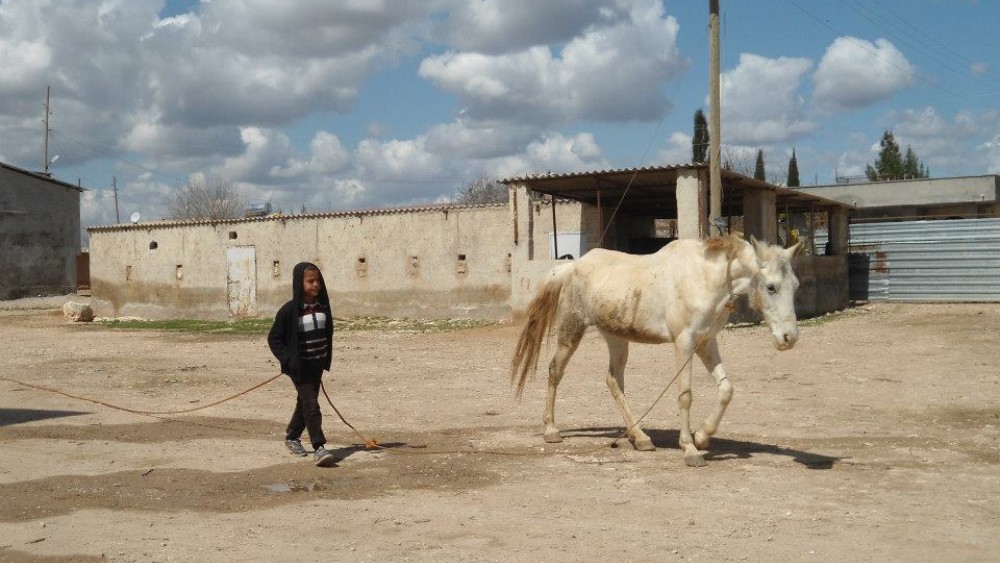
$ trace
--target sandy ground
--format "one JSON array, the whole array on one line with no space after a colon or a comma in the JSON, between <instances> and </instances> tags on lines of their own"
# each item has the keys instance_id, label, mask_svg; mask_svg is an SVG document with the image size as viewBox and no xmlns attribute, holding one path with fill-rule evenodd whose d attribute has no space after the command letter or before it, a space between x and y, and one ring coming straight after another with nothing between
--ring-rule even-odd
<instances>
[{"instance_id":1,"label":"sandy ground","mask_svg":"<svg viewBox=\"0 0 1000 563\"><path fill-rule=\"evenodd\" d=\"M293 388L284 378L243 397L196 413L158 418L135 415L0 380L0 561L678 561L996 561L1000 550L1000 305L868 305L803 327L797 348L777 353L764 327L727 329L720 346L737 393L702 469L685 467L678 449L674 391L643 422L659 449L653 453L606 447L622 430L621 419L603 381L607 352L596 334L586 336L561 386L557 413L566 441L548 446L540 437L545 378L535 378L519 402L514 397L505 370L518 327L503 326L444 333L347 332L336 335L334 375L326 383L338 407L358 428L394 449L368 452L326 407L325 428L341 459L335 468L321 469L286 452L280 439L293 403ZM277 373L263 338L111 330L92 325L66 323L58 313L40 308L0 306L0 375L140 410L181 410L231 395ZM674 373L670 347L635 345L626 376L634 410L642 413ZM715 391L701 366L696 369L695 423L705 416Z\"/></svg>"}]
</instances>

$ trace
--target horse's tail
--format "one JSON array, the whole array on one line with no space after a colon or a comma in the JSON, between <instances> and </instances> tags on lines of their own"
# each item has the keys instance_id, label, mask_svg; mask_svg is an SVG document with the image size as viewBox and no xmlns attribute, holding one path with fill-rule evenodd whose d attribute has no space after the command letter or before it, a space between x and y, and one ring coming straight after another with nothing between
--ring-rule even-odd
<instances>
[{"instance_id":1,"label":"horse's tail","mask_svg":"<svg viewBox=\"0 0 1000 563\"><path fill-rule=\"evenodd\" d=\"M517 396L520 397L529 374L536 371L542 343L556 316L558 309L560 295L564 285L569 278L573 267L571 262L554 267L528 306L526 320L518 340L510 366L512 386L516 381Z\"/></svg>"}]
</instances>

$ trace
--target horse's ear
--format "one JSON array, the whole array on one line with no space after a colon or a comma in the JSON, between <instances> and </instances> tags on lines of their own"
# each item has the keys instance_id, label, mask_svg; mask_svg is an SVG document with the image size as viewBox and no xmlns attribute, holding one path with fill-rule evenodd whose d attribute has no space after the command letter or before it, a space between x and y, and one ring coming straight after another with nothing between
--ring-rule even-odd
<instances>
[{"instance_id":1,"label":"horse's ear","mask_svg":"<svg viewBox=\"0 0 1000 563\"><path fill-rule=\"evenodd\" d=\"M758 240L754 235L750 235L750 241L755 250L755 253L759 256L763 255L767 245Z\"/></svg>"},{"instance_id":2,"label":"horse's ear","mask_svg":"<svg viewBox=\"0 0 1000 563\"><path fill-rule=\"evenodd\" d=\"M803 249L803 244L801 240L799 242L785 250L786 256L788 260L802 253Z\"/></svg>"}]
</instances>

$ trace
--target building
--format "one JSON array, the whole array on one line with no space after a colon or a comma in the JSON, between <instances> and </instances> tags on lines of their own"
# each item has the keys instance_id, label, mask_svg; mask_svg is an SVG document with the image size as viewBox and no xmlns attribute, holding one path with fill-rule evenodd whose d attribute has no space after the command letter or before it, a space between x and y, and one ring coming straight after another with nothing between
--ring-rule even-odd
<instances>
[{"instance_id":1,"label":"building","mask_svg":"<svg viewBox=\"0 0 1000 563\"><path fill-rule=\"evenodd\" d=\"M852 204L849 248L850 256L850 295L852 300L890 301L973 302L1000 302L1000 174L968 177L937 178L807 187L798 191ZM816 242L825 243L825 233L820 232Z\"/></svg>"},{"instance_id":2,"label":"building","mask_svg":"<svg viewBox=\"0 0 1000 563\"><path fill-rule=\"evenodd\" d=\"M14 299L29 296L64 294L77 291L77 259L81 252L80 229L80 196L83 188L54 179L47 175L0 163L0 299Z\"/></svg>"},{"instance_id":3,"label":"building","mask_svg":"<svg viewBox=\"0 0 1000 563\"><path fill-rule=\"evenodd\" d=\"M792 264L801 284L796 296L796 310L800 317L811 317L848 307L847 222L850 205L780 187L727 170L722 170L722 224L709 226L709 167L705 164L682 165L572 173L523 176L501 180L514 189L510 202L514 228L511 309L515 315L525 309L545 273L556 263L551 259L569 252L575 256L598 247L633 253L652 252L674 239L657 230L658 221L676 221L675 238L703 238L716 233L737 231L773 244L784 243L782 233L790 223L802 226L802 236L812 239L810 226L815 216L831 227L834 234L829 254L796 256ZM740 302L733 320L760 320ZM562 206L559 201L575 202L578 207Z\"/></svg>"},{"instance_id":4,"label":"building","mask_svg":"<svg viewBox=\"0 0 1000 563\"><path fill-rule=\"evenodd\" d=\"M449 317L501 319L515 317L522 313L545 273L566 253L576 257L597 246L633 252L652 251L669 241L655 229L656 220L675 220L679 237L707 236L707 165L679 166L512 178L503 181L510 189L510 202L497 205L438 205L285 216L270 216L221 221L169 221L90 228L92 306L100 316L219 318L270 315L291 296L291 272L295 263L305 260L317 263L323 271L338 316ZM771 243L778 240L777 208L796 214L811 212L829 215L828 223L844 227L831 256L802 256L794 262L801 284L797 305L805 317L847 307L846 219L848 206L727 172L724 176L724 208L730 218L738 218L746 232Z\"/></svg>"},{"instance_id":5,"label":"building","mask_svg":"<svg viewBox=\"0 0 1000 563\"><path fill-rule=\"evenodd\" d=\"M1000 217L1000 175L984 175L980 176L941 178L931 178L877 182L824 185L795 188L800 192L849 204L854 208L850 214L852 222L891 221L994 217Z\"/></svg>"},{"instance_id":6,"label":"building","mask_svg":"<svg viewBox=\"0 0 1000 563\"><path fill-rule=\"evenodd\" d=\"M280 215L231 220L167 221L90 228L92 306L98 316L114 316L212 318L270 316L292 296L291 280L294 264L307 260L320 266L338 316L364 316L500 318L507 314L510 289L510 216L506 205L430 205L426 206L284 216Z\"/></svg>"}]
</instances>

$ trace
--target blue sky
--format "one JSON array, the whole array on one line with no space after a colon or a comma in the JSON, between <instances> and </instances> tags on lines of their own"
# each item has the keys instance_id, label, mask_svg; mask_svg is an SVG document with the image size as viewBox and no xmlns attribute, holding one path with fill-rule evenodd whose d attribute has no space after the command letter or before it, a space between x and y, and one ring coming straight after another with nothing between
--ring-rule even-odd
<instances>
[{"instance_id":1,"label":"blue sky","mask_svg":"<svg viewBox=\"0 0 1000 563\"><path fill-rule=\"evenodd\" d=\"M34 170L42 167L42 107L46 86L52 86L50 155L60 155L49 169L56 178L86 186L82 210L84 226L115 222L112 177L116 178L122 219L138 210L145 221L163 217L165 197L190 180L208 176L231 181L253 201L267 201L287 212L353 209L444 201L478 178L689 162L693 112L707 106L708 70L707 0L306 0L283 2L260 0L165 1L161 0L0 0L0 160ZM722 0L723 154L738 167L751 165L758 148L764 151L769 178L782 183L791 151L795 150L803 183L833 183L836 176L861 176L886 128L905 146L910 145L935 177L1000 173L1000 44L998 3L968 0Z\"/></svg>"}]
</instances>

